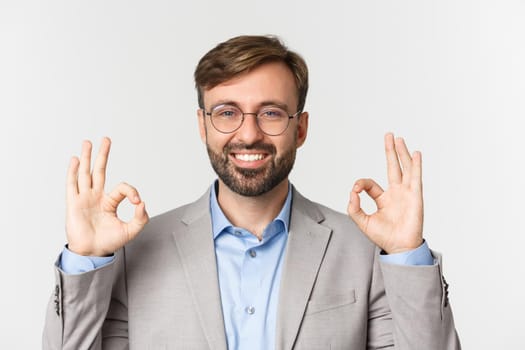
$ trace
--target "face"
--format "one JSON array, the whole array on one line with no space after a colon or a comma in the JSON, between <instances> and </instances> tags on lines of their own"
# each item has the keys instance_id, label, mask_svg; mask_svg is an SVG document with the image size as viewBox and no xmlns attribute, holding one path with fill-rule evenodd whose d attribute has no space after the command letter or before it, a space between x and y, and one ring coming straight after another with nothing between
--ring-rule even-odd
<instances>
[{"instance_id":1,"label":"face","mask_svg":"<svg viewBox=\"0 0 525 350\"><path fill-rule=\"evenodd\" d=\"M296 149L303 144L307 134L308 116L306 112L290 120L290 124L283 134L276 136L265 135L258 127L255 117L250 114L245 116L242 126L230 135L221 133L212 126L209 116L205 116L199 109L199 126L201 137L206 144L211 163L221 182L233 191L244 196L257 196L268 192L287 179L295 161ZM204 92L204 106L207 112L217 105L227 103L236 105L244 112L257 112L261 107L272 104L284 107L290 115L296 113L297 93L293 73L282 63L267 63L247 73L243 74Z\"/></svg>"}]
</instances>

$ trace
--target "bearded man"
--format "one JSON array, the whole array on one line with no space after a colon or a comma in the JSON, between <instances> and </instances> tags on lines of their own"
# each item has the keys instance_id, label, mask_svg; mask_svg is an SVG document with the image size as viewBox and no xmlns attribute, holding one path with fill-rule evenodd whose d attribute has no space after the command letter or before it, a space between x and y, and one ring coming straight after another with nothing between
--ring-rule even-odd
<instances>
[{"instance_id":1,"label":"bearded man","mask_svg":"<svg viewBox=\"0 0 525 350\"><path fill-rule=\"evenodd\" d=\"M135 188L123 182L107 194L104 187L110 140L106 137L91 168L91 142L84 141L80 158L73 157L68 171L66 228L68 244L56 262L56 288L48 308L43 344L45 349L339 349L460 349L438 256L430 250L423 238L423 205L420 152L409 153L404 141L389 133L384 137L389 185L385 191L371 179L358 179L351 191L347 216L302 197L288 179L298 148L306 141L309 114L304 109L308 86L308 69L302 57L286 48L278 38L267 36L240 36L221 43L201 58L195 72L199 108L197 114L201 139L206 145L211 164L218 177L205 194L195 202L149 219L144 204ZM135 216L127 223L117 217L117 207L126 198L135 205ZM369 216L361 209L359 196L364 191L375 201L378 210Z\"/></svg>"}]
</instances>

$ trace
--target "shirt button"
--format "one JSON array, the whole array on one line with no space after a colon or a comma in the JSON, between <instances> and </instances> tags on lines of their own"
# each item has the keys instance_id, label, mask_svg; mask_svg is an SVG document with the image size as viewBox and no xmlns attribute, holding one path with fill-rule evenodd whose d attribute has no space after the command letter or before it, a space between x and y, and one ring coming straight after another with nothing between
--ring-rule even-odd
<instances>
[{"instance_id":1,"label":"shirt button","mask_svg":"<svg viewBox=\"0 0 525 350\"><path fill-rule=\"evenodd\" d=\"M256 255L256 251L252 249L252 250L249 251L249 255L253 258L255 258L257 254Z\"/></svg>"},{"instance_id":2,"label":"shirt button","mask_svg":"<svg viewBox=\"0 0 525 350\"><path fill-rule=\"evenodd\" d=\"M242 232L239 230L235 230L234 233L235 235L240 236L242 235Z\"/></svg>"},{"instance_id":3,"label":"shirt button","mask_svg":"<svg viewBox=\"0 0 525 350\"><path fill-rule=\"evenodd\" d=\"M250 307L246 307L245 312L251 315L253 315L255 312L255 308L252 306L248 306Z\"/></svg>"}]
</instances>

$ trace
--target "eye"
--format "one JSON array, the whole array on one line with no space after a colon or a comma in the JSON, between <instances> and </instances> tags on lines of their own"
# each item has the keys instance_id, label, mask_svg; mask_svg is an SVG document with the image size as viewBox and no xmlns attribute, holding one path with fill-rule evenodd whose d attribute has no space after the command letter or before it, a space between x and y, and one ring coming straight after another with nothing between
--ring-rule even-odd
<instances>
[{"instance_id":1,"label":"eye","mask_svg":"<svg viewBox=\"0 0 525 350\"><path fill-rule=\"evenodd\" d=\"M212 110L212 116L218 118L229 119L233 119L240 116L241 113L240 113L239 109L233 106L225 105L221 105L223 106L218 106Z\"/></svg>"},{"instance_id":2,"label":"eye","mask_svg":"<svg viewBox=\"0 0 525 350\"><path fill-rule=\"evenodd\" d=\"M225 111L221 111L220 115L226 117L230 117L234 115L234 112L230 110L223 110Z\"/></svg>"},{"instance_id":3,"label":"eye","mask_svg":"<svg viewBox=\"0 0 525 350\"><path fill-rule=\"evenodd\" d=\"M259 116L265 119L281 119L287 116L286 112L279 108L267 108L260 111Z\"/></svg>"}]
</instances>

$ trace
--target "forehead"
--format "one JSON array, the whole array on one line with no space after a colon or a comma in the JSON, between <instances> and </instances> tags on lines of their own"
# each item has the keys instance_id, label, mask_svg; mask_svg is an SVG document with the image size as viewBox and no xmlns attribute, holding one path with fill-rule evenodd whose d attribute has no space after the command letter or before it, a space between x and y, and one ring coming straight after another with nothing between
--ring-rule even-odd
<instances>
[{"instance_id":1,"label":"forehead","mask_svg":"<svg viewBox=\"0 0 525 350\"><path fill-rule=\"evenodd\" d=\"M294 77L290 69L283 62L271 62L259 66L245 73L239 75L210 89L203 90L204 104L208 107L212 104L227 101L234 102L240 105L251 106L273 101L295 107L298 99L297 93L297 89Z\"/></svg>"}]
</instances>

